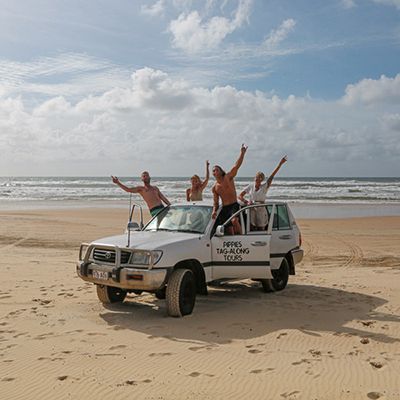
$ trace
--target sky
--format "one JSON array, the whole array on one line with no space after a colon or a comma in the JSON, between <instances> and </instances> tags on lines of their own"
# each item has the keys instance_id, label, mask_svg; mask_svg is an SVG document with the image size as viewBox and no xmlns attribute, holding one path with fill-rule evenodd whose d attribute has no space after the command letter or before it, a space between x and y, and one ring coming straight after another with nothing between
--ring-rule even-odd
<instances>
[{"instance_id":1,"label":"sky","mask_svg":"<svg viewBox=\"0 0 400 400\"><path fill-rule=\"evenodd\" d=\"M98 1L56 0L0 0L0 176L138 176L144 169L154 176L190 176L195 173L203 175L205 160L229 170L239 155L241 142L249 147L239 175L252 176L258 170L270 172L285 153L289 160L280 172L280 176L400 176L400 0L204 0Z\"/></svg>"}]
</instances>

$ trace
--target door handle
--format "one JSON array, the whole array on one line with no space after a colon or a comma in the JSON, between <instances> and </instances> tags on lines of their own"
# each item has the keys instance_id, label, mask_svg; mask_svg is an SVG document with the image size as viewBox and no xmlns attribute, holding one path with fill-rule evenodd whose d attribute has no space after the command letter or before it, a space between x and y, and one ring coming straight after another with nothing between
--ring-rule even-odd
<instances>
[{"instance_id":1,"label":"door handle","mask_svg":"<svg viewBox=\"0 0 400 400\"><path fill-rule=\"evenodd\" d=\"M289 235L285 235L279 236L279 239L288 240L292 238L292 235L288 234Z\"/></svg>"},{"instance_id":2,"label":"door handle","mask_svg":"<svg viewBox=\"0 0 400 400\"><path fill-rule=\"evenodd\" d=\"M254 241L256 242L251 242L251 245L254 246L266 246L267 242L263 241Z\"/></svg>"}]
</instances>

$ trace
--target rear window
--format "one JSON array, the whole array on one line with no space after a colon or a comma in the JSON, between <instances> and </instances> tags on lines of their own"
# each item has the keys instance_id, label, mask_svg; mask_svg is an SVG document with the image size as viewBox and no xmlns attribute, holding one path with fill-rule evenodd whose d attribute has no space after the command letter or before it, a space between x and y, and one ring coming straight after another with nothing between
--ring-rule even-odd
<instances>
[{"instance_id":1,"label":"rear window","mask_svg":"<svg viewBox=\"0 0 400 400\"><path fill-rule=\"evenodd\" d=\"M289 216L286 205L276 205L276 212L274 217L273 226L273 230L286 230L291 229L290 221ZM272 211L272 205L268 205L268 209L269 215Z\"/></svg>"}]
</instances>

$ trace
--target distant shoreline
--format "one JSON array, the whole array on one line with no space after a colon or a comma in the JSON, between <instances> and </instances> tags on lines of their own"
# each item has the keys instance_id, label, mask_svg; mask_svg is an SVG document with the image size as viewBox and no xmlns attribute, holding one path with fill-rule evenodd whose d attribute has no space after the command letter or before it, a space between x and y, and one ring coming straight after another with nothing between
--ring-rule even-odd
<instances>
[{"instance_id":1,"label":"distant shoreline","mask_svg":"<svg viewBox=\"0 0 400 400\"><path fill-rule=\"evenodd\" d=\"M377 203L363 203L315 202L289 202L290 207L297 218L306 219L322 219L327 218L332 219L366 217L395 216L400 216L400 203L387 203L383 202ZM30 200L12 201L4 201L0 202L0 212L15 211L53 210L72 209L124 209L128 210L129 204L129 197L125 200L117 200L111 201L97 200L46 200L28 201Z\"/></svg>"}]
</instances>

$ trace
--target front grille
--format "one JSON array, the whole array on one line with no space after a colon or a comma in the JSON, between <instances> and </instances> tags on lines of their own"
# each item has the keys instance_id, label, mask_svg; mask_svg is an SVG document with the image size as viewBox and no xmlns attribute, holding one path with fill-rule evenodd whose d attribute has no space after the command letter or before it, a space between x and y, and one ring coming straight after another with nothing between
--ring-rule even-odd
<instances>
[{"instance_id":1,"label":"front grille","mask_svg":"<svg viewBox=\"0 0 400 400\"><path fill-rule=\"evenodd\" d=\"M109 263L115 264L116 251L112 250L97 248L95 248L93 252L93 260ZM126 251L122 251L121 254L121 264L125 264L129 262L130 257L131 253Z\"/></svg>"}]
</instances>

